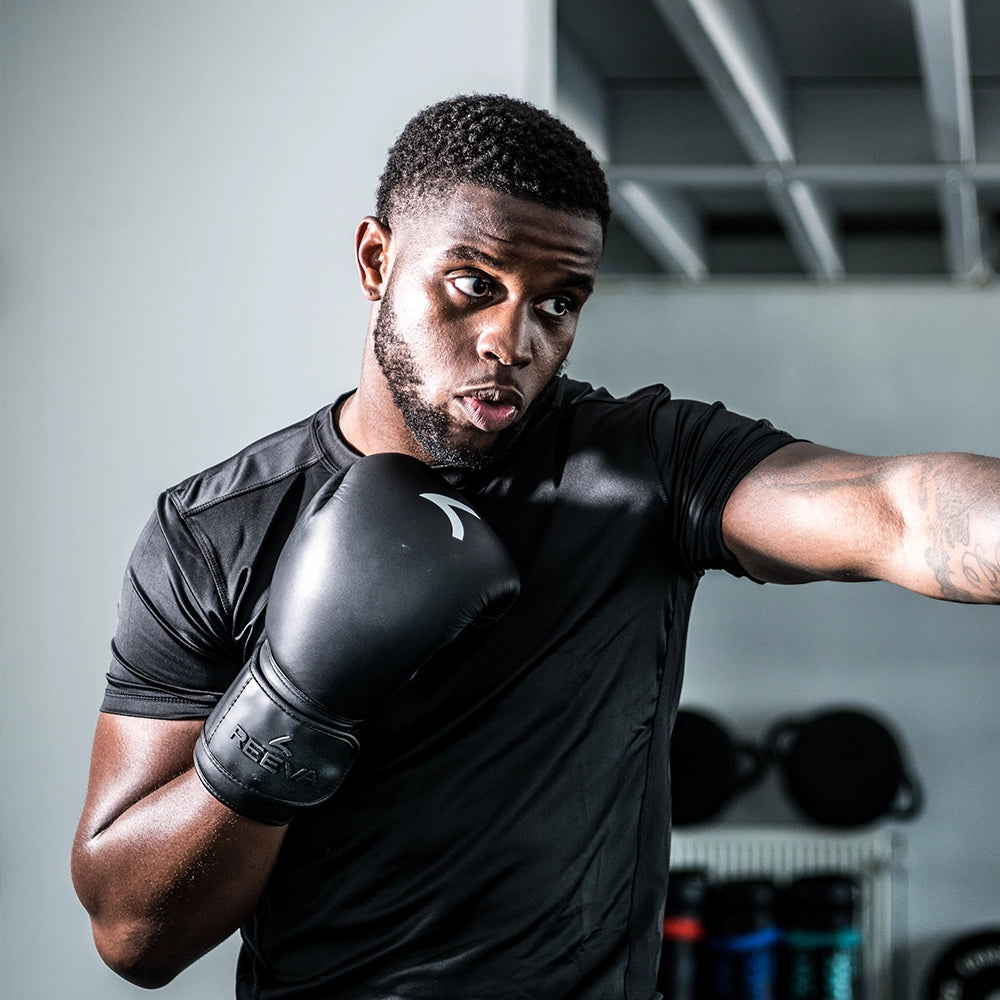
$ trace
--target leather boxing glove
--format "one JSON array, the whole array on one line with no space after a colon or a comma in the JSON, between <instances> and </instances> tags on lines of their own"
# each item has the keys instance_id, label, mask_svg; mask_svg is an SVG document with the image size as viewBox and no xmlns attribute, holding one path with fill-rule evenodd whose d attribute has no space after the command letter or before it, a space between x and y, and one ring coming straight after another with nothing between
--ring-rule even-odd
<instances>
[{"instance_id":1,"label":"leather boxing glove","mask_svg":"<svg viewBox=\"0 0 1000 1000\"><path fill-rule=\"evenodd\" d=\"M298 810L324 801L333 794L357 755L359 726L389 694L467 626L499 618L518 596L519 580L513 562L490 528L445 480L421 462L400 454L379 454L357 460L342 478L336 477L321 488L296 523L281 552L272 579L262 643L205 722L194 753L197 772L210 792L236 812L274 825L288 822Z\"/></svg>"}]
</instances>

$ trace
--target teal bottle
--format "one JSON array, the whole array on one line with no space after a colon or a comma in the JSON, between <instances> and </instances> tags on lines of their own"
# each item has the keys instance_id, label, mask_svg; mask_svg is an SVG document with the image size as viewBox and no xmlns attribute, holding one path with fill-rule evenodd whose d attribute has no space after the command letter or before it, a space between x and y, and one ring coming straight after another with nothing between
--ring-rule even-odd
<instances>
[{"instance_id":1,"label":"teal bottle","mask_svg":"<svg viewBox=\"0 0 1000 1000\"><path fill-rule=\"evenodd\" d=\"M837 875L822 875L798 879L785 890L784 907L785 994L789 1000L857 1000L859 975L861 940L855 917L856 883L848 877Z\"/></svg>"}]
</instances>

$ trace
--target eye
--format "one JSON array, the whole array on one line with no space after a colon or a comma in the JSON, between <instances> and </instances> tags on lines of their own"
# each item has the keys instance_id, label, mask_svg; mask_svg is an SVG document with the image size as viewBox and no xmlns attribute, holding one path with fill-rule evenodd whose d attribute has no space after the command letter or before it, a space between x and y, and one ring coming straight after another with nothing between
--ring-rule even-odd
<instances>
[{"instance_id":1,"label":"eye","mask_svg":"<svg viewBox=\"0 0 1000 1000\"><path fill-rule=\"evenodd\" d=\"M550 316L557 318L562 318L575 310L575 302L570 298L566 296L554 296L539 303L538 308L543 312Z\"/></svg>"},{"instance_id":2,"label":"eye","mask_svg":"<svg viewBox=\"0 0 1000 1000\"><path fill-rule=\"evenodd\" d=\"M462 275L452 279L455 286L462 293L472 298L483 298L490 294L492 290L492 284L490 280L480 275Z\"/></svg>"}]
</instances>

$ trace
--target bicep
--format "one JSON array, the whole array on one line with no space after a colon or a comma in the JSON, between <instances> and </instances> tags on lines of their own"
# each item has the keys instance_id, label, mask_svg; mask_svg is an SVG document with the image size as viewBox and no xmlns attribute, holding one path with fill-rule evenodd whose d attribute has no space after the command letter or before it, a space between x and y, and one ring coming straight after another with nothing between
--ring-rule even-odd
<instances>
[{"instance_id":1,"label":"bicep","mask_svg":"<svg viewBox=\"0 0 1000 1000\"><path fill-rule=\"evenodd\" d=\"M800 583L815 580L861 580L889 578L889 569L904 542L906 527L892 484L891 460L852 454L800 441L783 447L760 462L734 489L723 514L723 539L749 575L765 582Z\"/></svg>"}]
</instances>

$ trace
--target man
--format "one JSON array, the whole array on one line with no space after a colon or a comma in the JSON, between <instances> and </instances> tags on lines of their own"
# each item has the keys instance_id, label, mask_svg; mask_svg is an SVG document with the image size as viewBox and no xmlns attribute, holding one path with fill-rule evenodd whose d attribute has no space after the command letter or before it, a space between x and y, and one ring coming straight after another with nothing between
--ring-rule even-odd
<instances>
[{"instance_id":1,"label":"man","mask_svg":"<svg viewBox=\"0 0 1000 1000\"><path fill-rule=\"evenodd\" d=\"M669 735L680 692L686 626L698 578L710 567L768 582L884 579L933 597L970 602L1000 601L1000 461L957 454L872 459L813 445L714 405L674 400L658 385L619 400L559 374L597 273L610 209L601 168L576 136L544 112L502 96L447 100L418 114L391 149L373 216L362 221L355 237L361 289L373 303L358 387L315 415L164 493L132 556L123 590L108 686L95 738L90 786L74 849L73 876L105 961L141 986L162 984L239 927L245 937L237 974L239 998L341 998L345 1000L653 997L667 869Z\"/></svg>"}]
</instances>

